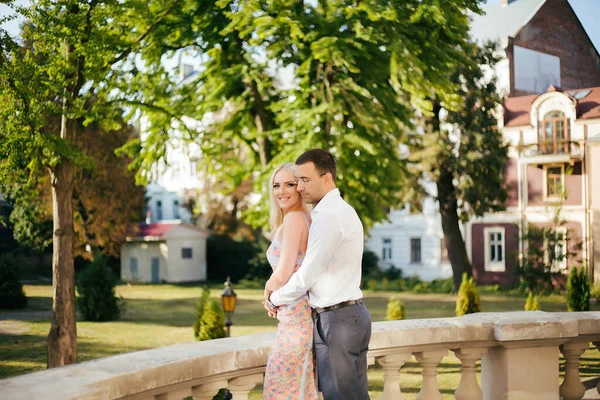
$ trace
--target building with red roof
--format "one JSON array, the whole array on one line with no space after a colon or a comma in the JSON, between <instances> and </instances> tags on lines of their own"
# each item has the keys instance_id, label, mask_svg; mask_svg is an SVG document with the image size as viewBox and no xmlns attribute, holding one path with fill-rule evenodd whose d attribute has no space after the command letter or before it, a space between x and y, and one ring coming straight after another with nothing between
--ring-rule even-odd
<instances>
[{"instance_id":1,"label":"building with red roof","mask_svg":"<svg viewBox=\"0 0 600 400\"><path fill-rule=\"evenodd\" d=\"M489 215L470 221L465 228L467 246L470 253L475 277L481 283L507 283L516 280L515 269L519 259L524 256L528 246L537 245L544 254L544 261L553 271L566 273L574 266L586 266L594 279L600 279L600 87L566 90L551 85L546 92L541 94L508 98L504 100L503 115L499 121L505 140L511 145L506 173L506 182L509 192L506 211ZM552 228L556 241L534 244L525 241L527 229L532 226ZM557 224L554 217L558 209L565 223Z\"/></svg>"},{"instance_id":2,"label":"building with red roof","mask_svg":"<svg viewBox=\"0 0 600 400\"><path fill-rule=\"evenodd\" d=\"M167 221L154 223L142 223L133 225L126 239L121 248L121 280L128 282L145 282L149 283L203 281L207 279L206 246L206 240L210 233L208 230L180 221Z\"/></svg>"}]
</instances>

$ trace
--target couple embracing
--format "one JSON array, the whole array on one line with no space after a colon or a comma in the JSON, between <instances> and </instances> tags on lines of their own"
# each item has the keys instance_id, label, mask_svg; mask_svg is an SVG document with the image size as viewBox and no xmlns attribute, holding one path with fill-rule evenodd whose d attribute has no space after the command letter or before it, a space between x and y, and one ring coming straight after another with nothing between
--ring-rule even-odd
<instances>
[{"instance_id":1,"label":"couple embracing","mask_svg":"<svg viewBox=\"0 0 600 400\"><path fill-rule=\"evenodd\" d=\"M363 227L354 209L342 199L336 185L336 161L330 153L321 149L313 149L302 154L294 164L285 164L277 168L270 180L271 213L270 221L275 232L266 256L274 270L265 287L265 307L271 316L277 317L279 321L275 343L269 356L264 382L263 399L292 400L310 400L318 398L318 391L322 392L324 400L369 400L367 374L367 354L371 333L371 316L363 303L360 287L363 244ZM314 206L310 212L306 203Z\"/></svg>"}]
</instances>

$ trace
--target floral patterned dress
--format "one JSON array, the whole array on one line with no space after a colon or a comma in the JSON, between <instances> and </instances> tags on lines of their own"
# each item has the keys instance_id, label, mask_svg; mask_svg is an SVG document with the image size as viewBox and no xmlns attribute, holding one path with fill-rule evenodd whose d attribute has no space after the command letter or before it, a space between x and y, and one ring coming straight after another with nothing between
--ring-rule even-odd
<instances>
[{"instance_id":1,"label":"floral patterned dress","mask_svg":"<svg viewBox=\"0 0 600 400\"><path fill-rule=\"evenodd\" d=\"M275 400L318 400L315 368L316 364L313 353L313 322L311 314L311 309L308 303L307 295L303 295L295 303L279 307L277 315L279 322L275 341L268 359L265 376L263 392L263 399ZM281 243L276 237L267 251L267 257L272 267L276 268L281 251ZM301 266L305 253L301 251L298 255L296 265L296 270Z\"/></svg>"}]
</instances>

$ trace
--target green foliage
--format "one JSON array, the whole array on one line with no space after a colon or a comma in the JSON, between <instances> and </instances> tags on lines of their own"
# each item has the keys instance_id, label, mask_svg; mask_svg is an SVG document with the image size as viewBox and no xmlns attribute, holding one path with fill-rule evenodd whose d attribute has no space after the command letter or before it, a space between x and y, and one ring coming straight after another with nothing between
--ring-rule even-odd
<instances>
[{"instance_id":1,"label":"green foliage","mask_svg":"<svg viewBox=\"0 0 600 400\"><path fill-rule=\"evenodd\" d=\"M120 298L116 296L115 288L118 282L117 278L112 272L108 264L107 260L103 255L96 253L93 260L80 272L77 282L77 306L85 321L112 321L120 318L122 305Z\"/></svg>"},{"instance_id":2,"label":"green foliage","mask_svg":"<svg viewBox=\"0 0 600 400\"><path fill-rule=\"evenodd\" d=\"M376 275L380 272L379 269L379 258L375 252L368 250L366 250L363 252L361 264L362 268L362 276L365 277L371 276L372 273Z\"/></svg>"},{"instance_id":3,"label":"green foliage","mask_svg":"<svg viewBox=\"0 0 600 400\"><path fill-rule=\"evenodd\" d=\"M591 298L597 299L596 300L599 304L600 302L600 283L596 281L591 289Z\"/></svg>"},{"instance_id":4,"label":"green foliage","mask_svg":"<svg viewBox=\"0 0 600 400\"><path fill-rule=\"evenodd\" d=\"M224 281L229 276L232 281L236 282L242 279L268 279L273 270L266 259L266 249L268 246L264 238L259 238L252 241L248 239L244 238L236 240L226 235L212 235L207 240L207 274L209 280L215 280Z\"/></svg>"},{"instance_id":5,"label":"green foliage","mask_svg":"<svg viewBox=\"0 0 600 400\"><path fill-rule=\"evenodd\" d=\"M521 280L521 288L538 293L551 293L564 288L564 273L561 266L579 261L583 242L572 230L567 227L567 220L563 217L562 208L566 195L560 203L547 208L550 222L546 224L538 224L528 223L523 239L527 244L524 254L518 261L515 273Z\"/></svg>"},{"instance_id":6,"label":"green foliage","mask_svg":"<svg viewBox=\"0 0 600 400\"><path fill-rule=\"evenodd\" d=\"M398 297L392 296L389 301L387 305L386 316L386 320L390 321L393 320L401 320L405 319L405 310L403 301Z\"/></svg>"},{"instance_id":7,"label":"green foliage","mask_svg":"<svg viewBox=\"0 0 600 400\"><path fill-rule=\"evenodd\" d=\"M574 266L571 269L567 283L567 305L568 311L590 311L590 300L591 296L589 279L587 273L587 269L583 267L578 268Z\"/></svg>"},{"instance_id":8,"label":"green foliage","mask_svg":"<svg viewBox=\"0 0 600 400\"><path fill-rule=\"evenodd\" d=\"M473 277L468 278L467 274L463 274L462 281L458 293L458 297L456 303L456 315L459 316L472 313L481 312L481 303L477 288Z\"/></svg>"},{"instance_id":9,"label":"green foliage","mask_svg":"<svg viewBox=\"0 0 600 400\"><path fill-rule=\"evenodd\" d=\"M528 311L541 310L538 296L533 296L533 292L529 292L529 294L527 298L525 306L525 310Z\"/></svg>"},{"instance_id":10,"label":"green foliage","mask_svg":"<svg viewBox=\"0 0 600 400\"><path fill-rule=\"evenodd\" d=\"M226 337L226 335L224 324L225 318L220 305L217 301L210 299L210 291L207 287L203 288L201 297L196 306L196 315L194 325L194 335L197 341L202 341Z\"/></svg>"},{"instance_id":11,"label":"green foliage","mask_svg":"<svg viewBox=\"0 0 600 400\"><path fill-rule=\"evenodd\" d=\"M27 298L23 290L22 285L19 279L19 269L17 265L15 257L9 253L0 254L0 309L15 309L27 307Z\"/></svg>"},{"instance_id":12,"label":"green foliage","mask_svg":"<svg viewBox=\"0 0 600 400\"><path fill-rule=\"evenodd\" d=\"M180 127L185 139L201 145L203 169L217 182L221 194L238 202L237 189L249 181L255 182L255 190L264 196L257 206L243 213L243 217L255 226L266 227L267 203L266 181L274 166L284 161L291 161L308 148L320 147L330 150L338 159L338 184L344 197L356 208L366 228L386 217L385 207L400 204L406 187L407 163L398 150L417 112L431 112L430 94L435 93L450 106L458 103L457 84L449 79L458 65L472 64L462 46L468 41L468 13L479 12L479 0L462 0L460 4L414 0L386 3L327 0L316 2L265 1L240 3L233 0L185 2L185 12L168 19L166 26L154 30L146 37L143 57L146 62L146 71L127 82L142 93L147 80L159 80L165 92L154 90L162 106L144 110L151 124L143 146L138 141L123 149L137 157L133 165L142 181L157 159L164 157L172 119L185 115L198 121L215 112L221 117L204 126ZM160 70L164 56L176 56L185 53L202 59L201 68L195 77L178 86L179 77ZM271 66L290 69L295 77L293 86L280 83Z\"/></svg>"},{"instance_id":13,"label":"green foliage","mask_svg":"<svg viewBox=\"0 0 600 400\"><path fill-rule=\"evenodd\" d=\"M501 101L497 93L495 77L488 78L487 70L493 70L498 60L494 43L487 43L480 48L475 43L463 44L462 49L469 58L469 62L458 64L448 79L457 85L458 105L449 103L435 94L431 95L434 106L433 113L418 119L422 129L410 133L409 145L411 156L410 172L414 180L411 186L411 202L418 203L429 194L421 182L435 182L437 189L437 199L443 222L445 239L453 248L449 259L452 265L455 287L459 286L462 273L470 271L471 267L460 231L460 221L464 222L473 216L481 216L488 212L496 212L504 209L507 196L504 174L508 159L508 143L503 139L501 130L497 129L496 111Z\"/></svg>"}]
</instances>

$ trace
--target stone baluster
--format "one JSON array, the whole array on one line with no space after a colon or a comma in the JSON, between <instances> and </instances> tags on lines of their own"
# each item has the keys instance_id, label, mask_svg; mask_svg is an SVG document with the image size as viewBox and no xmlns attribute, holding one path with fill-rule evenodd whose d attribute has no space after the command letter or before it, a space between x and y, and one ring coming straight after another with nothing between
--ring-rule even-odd
<instances>
[{"instance_id":1,"label":"stone baluster","mask_svg":"<svg viewBox=\"0 0 600 400\"><path fill-rule=\"evenodd\" d=\"M263 374L256 374L252 375L244 376L230 380L228 384L228 388L231 393L234 400L248 400L248 395L252 389L256 386L256 384L263 381Z\"/></svg>"},{"instance_id":2,"label":"stone baluster","mask_svg":"<svg viewBox=\"0 0 600 400\"><path fill-rule=\"evenodd\" d=\"M597 342L593 342L593 345L598 349L596 350L600 351L600 341L595 341ZM597 391L600 395L600 382L599 382L596 387L597 389Z\"/></svg>"},{"instance_id":3,"label":"stone baluster","mask_svg":"<svg viewBox=\"0 0 600 400\"><path fill-rule=\"evenodd\" d=\"M384 372L383 376L384 382L384 387L382 395L379 398L379 400L402 400L404 399L401 394L401 390L399 384L399 371L406 361L411 358L411 353L401 353L399 354L393 354L384 356L377 359L378 364L383 368Z\"/></svg>"},{"instance_id":4,"label":"stone baluster","mask_svg":"<svg viewBox=\"0 0 600 400\"><path fill-rule=\"evenodd\" d=\"M192 388L192 395L194 400L212 400L214 396L218 393L221 388L226 388L228 384L227 380L216 380L203 383L202 385L196 386Z\"/></svg>"},{"instance_id":5,"label":"stone baluster","mask_svg":"<svg viewBox=\"0 0 600 400\"><path fill-rule=\"evenodd\" d=\"M154 397L157 400L181 400L192 395L192 391L191 388L182 388L184 389L180 389L161 394Z\"/></svg>"},{"instance_id":6,"label":"stone baluster","mask_svg":"<svg viewBox=\"0 0 600 400\"><path fill-rule=\"evenodd\" d=\"M436 369L442 358L448 354L448 350L439 350L437 351L430 351L414 353L415 357L422 367L422 374L423 380L421 389L415 398L418 400L442 400L442 396L437 386L436 377L437 373Z\"/></svg>"},{"instance_id":7,"label":"stone baluster","mask_svg":"<svg viewBox=\"0 0 600 400\"><path fill-rule=\"evenodd\" d=\"M483 400L483 394L477 382L476 375L476 363L487 350L486 348L465 348L463 349L454 349L452 350L457 358L461 361L461 378L458 386L455 392L455 398L458 400Z\"/></svg>"},{"instance_id":8,"label":"stone baluster","mask_svg":"<svg viewBox=\"0 0 600 400\"><path fill-rule=\"evenodd\" d=\"M559 346L561 352L565 358L565 378L559 389L559 393L563 398L565 400L579 400L583 398L586 390L580 379L579 367L580 365L580 357L588 347L588 342L569 342Z\"/></svg>"}]
</instances>

